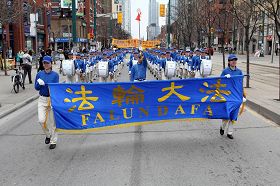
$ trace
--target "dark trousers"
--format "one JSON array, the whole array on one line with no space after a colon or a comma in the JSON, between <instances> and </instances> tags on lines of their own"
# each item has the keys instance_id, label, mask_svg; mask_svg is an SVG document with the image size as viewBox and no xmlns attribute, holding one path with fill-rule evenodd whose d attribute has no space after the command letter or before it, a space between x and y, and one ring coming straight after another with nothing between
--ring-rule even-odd
<instances>
[{"instance_id":1,"label":"dark trousers","mask_svg":"<svg viewBox=\"0 0 280 186\"><path fill-rule=\"evenodd\" d=\"M23 80L25 85L25 80L27 73L28 75L30 85L32 83L31 74L32 66L27 64L23 64L22 68L24 71L24 75Z\"/></svg>"}]
</instances>

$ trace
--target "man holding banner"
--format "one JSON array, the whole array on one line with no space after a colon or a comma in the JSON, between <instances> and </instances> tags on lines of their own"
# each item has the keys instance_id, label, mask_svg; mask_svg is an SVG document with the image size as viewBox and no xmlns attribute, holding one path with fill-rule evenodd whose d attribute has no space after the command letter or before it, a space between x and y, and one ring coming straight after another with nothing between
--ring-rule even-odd
<instances>
[{"instance_id":1,"label":"man holding banner","mask_svg":"<svg viewBox=\"0 0 280 186\"><path fill-rule=\"evenodd\" d=\"M133 65L131 69L131 72L130 81L145 81L146 79L147 62L147 61L143 54L141 53L140 52L139 57L137 64Z\"/></svg>"},{"instance_id":2,"label":"man holding banner","mask_svg":"<svg viewBox=\"0 0 280 186\"><path fill-rule=\"evenodd\" d=\"M45 144L49 144L50 143L49 149L53 149L56 147L57 137L57 133L55 132L56 126L53 121L48 127L47 123L48 121L52 116L50 115L51 111L51 106L50 95L48 85L50 83L58 83L59 81L59 76L56 72L52 71L52 58L49 56L45 56L43 59L43 63L44 69L43 71L39 71L36 77L35 81L35 85L34 85L36 90L39 91L40 96L38 102L38 119L41 126L46 136L45 140Z\"/></svg>"},{"instance_id":3,"label":"man holding banner","mask_svg":"<svg viewBox=\"0 0 280 186\"><path fill-rule=\"evenodd\" d=\"M221 76L227 76L225 77L230 78L232 76L239 75L243 75L242 71L236 67L237 61L238 59L236 55L234 54L230 54L228 57L228 67L222 71ZM230 120L222 120L222 124L220 128L220 134L223 135L224 133L224 131L227 127L227 137L231 139L233 139L233 123L236 121ZM243 93L243 102L245 98L244 92Z\"/></svg>"}]
</instances>

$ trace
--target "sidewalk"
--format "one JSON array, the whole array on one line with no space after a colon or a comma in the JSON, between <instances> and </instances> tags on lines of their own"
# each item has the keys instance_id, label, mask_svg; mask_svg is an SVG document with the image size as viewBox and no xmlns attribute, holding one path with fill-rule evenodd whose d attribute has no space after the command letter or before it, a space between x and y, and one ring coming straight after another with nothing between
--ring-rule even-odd
<instances>
[{"instance_id":1,"label":"sidewalk","mask_svg":"<svg viewBox=\"0 0 280 186\"><path fill-rule=\"evenodd\" d=\"M273 58L273 64L272 61L272 56L270 55L266 55L263 57L255 57L252 53L250 56L250 64L255 65L268 67L277 68L279 67L279 56L274 55ZM237 55L239 59L240 62L245 63L247 62L245 53L244 55ZM214 56L222 56L222 54L220 53L215 53ZM225 54L225 57L229 56L227 55L229 54Z\"/></svg>"},{"instance_id":2,"label":"sidewalk","mask_svg":"<svg viewBox=\"0 0 280 186\"><path fill-rule=\"evenodd\" d=\"M15 74L15 70L9 70L8 72L8 76L4 76L4 71L0 70L0 119L9 114L13 112L31 102L39 97L38 90L37 92L34 88L34 83L35 77L37 73L37 69L33 65L31 76L32 74L32 78L33 84L29 84L28 77L29 76L26 77L25 84L25 90L23 90L20 86L19 93L16 94L13 90L11 79L11 76ZM58 66L57 64L53 66L55 71L58 72Z\"/></svg>"}]
</instances>

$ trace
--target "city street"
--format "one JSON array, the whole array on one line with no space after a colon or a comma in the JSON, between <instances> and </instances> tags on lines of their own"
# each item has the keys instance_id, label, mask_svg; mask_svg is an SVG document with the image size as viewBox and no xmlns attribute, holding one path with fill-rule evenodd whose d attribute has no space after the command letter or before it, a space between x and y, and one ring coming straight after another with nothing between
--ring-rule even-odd
<instances>
[{"instance_id":1,"label":"city street","mask_svg":"<svg viewBox=\"0 0 280 186\"><path fill-rule=\"evenodd\" d=\"M0 185L6 186L15 185L95 185L201 185L278 185L280 173L280 150L279 146L280 134L280 129L278 125L266 119L248 108L240 118L235 126L234 141L219 134L220 120L211 120L196 122L177 122L171 121L167 123L109 130L92 133L71 135L67 134L60 134L56 150L49 150L48 145L44 144L44 136L37 120L37 100L0 120L0 162L1 166L0 173ZM128 81L127 72L124 68L121 81ZM152 79L151 74L148 74L148 79Z\"/></svg>"}]
</instances>

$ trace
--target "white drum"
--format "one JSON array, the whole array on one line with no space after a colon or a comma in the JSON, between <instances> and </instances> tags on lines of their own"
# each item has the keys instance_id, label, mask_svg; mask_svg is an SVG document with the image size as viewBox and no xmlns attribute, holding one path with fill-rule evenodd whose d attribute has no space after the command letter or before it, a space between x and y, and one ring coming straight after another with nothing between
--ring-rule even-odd
<instances>
[{"instance_id":1,"label":"white drum","mask_svg":"<svg viewBox=\"0 0 280 186\"><path fill-rule=\"evenodd\" d=\"M202 59L200 69L200 74L202 77L206 77L211 75L212 71L212 61L207 59Z\"/></svg>"},{"instance_id":2,"label":"white drum","mask_svg":"<svg viewBox=\"0 0 280 186\"><path fill-rule=\"evenodd\" d=\"M62 69L63 75L72 76L74 76L75 72L75 68L74 61L72 60L63 60L62 63Z\"/></svg>"},{"instance_id":3,"label":"white drum","mask_svg":"<svg viewBox=\"0 0 280 186\"><path fill-rule=\"evenodd\" d=\"M185 62L184 67L185 70L188 70L189 69L188 64L189 63Z\"/></svg>"},{"instance_id":4,"label":"white drum","mask_svg":"<svg viewBox=\"0 0 280 186\"><path fill-rule=\"evenodd\" d=\"M108 62L106 61L100 61L98 64L98 73L99 77L108 77L109 71L108 66Z\"/></svg>"},{"instance_id":5,"label":"white drum","mask_svg":"<svg viewBox=\"0 0 280 186\"><path fill-rule=\"evenodd\" d=\"M166 77L174 77L175 76L176 68L176 63L173 61L166 61L165 74Z\"/></svg>"},{"instance_id":6,"label":"white drum","mask_svg":"<svg viewBox=\"0 0 280 186\"><path fill-rule=\"evenodd\" d=\"M180 69L184 69L184 63L182 62L181 61L179 67L180 65Z\"/></svg>"},{"instance_id":7,"label":"white drum","mask_svg":"<svg viewBox=\"0 0 280 186\"><path fill-rule=\"evenodd\" d=\"M114 65L114 72L117 71L118 67L118 65Z\"/></svg>"}]
</instances>

